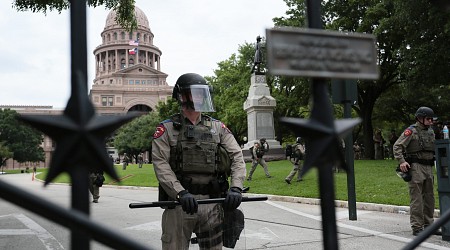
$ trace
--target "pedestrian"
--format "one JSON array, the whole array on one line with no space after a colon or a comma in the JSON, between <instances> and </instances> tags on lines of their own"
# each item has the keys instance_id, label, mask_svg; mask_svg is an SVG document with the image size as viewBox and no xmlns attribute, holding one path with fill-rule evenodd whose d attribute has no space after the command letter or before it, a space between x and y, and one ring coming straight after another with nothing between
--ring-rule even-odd
<instances>
[{"instance_id":1,"label":"pedestrian","mask_svg":"<svg viewBox=\"0 0 450 250\"><path fill-rule=\"evenodd\" d=\"M426 227L432 224L434 220L433 218L435 206L435 200L433 187L434 177L433 173L434 159L434 146L435 136L431 126L433 122L434 113L432 109L428 107L419 107L415 114L415 123L404 130L395 143L393 149L395 158L399 163L399 167L402 172L409 172L412 178L408 183L410 198L410 223L413 235L418 235ZM437 235L441 235L441 230L433 232Z\"/></svg>"},{"instance_id":2,"label":"pedestrian","mask_svg":"<svg viewBox=\"0 0 450 250\"><path fill-rule=\"evenodd\" d=\"M188 249L192 233L196 234L198 244L200 249L222 249L227 241L226 237L222 238L222 228L227 212L236 212L242 200L242 189L246 171L242 150L229 129L220 121L203 114L201 112L215 112L211 96L210 88L203 77L194 73L180 75L175 84L172 97L177 100L180 106L181 112L160 123L157 127L153 136L152 149L152 159L156 176L159 182L160 200L178 201L182 206L166 207L162 216L162 249ZM220 147L224 149L231 162L230 169L230 183L228 183L228 170L221 170L218 160ZM197 200L202 199L218 198L225 197L224 204L208 204L198 205Z\"/></svg>"},{"instance_id":3,"label":"pedestrian","mask_svg":"<svg viewBox=\"0 0 450 250\"><path fill-rule=\"evenodd\" d=\"M253 147L250 148L250 152L252 156L252 166L250 172L248 176L247 181L251 181L252 180L252 176L258 165L259 164L263 167L265 174L267 178L271 178L272 177L269 172L268 170L268 166L263 157L267 149L265 149L263 145L267 144L264 137L259 142L255 142ZM268 148L268 145L265 146Z\"/></svg>"},{"instance_id":4,"label":"pedestrian","mask_svg":"<svg viewBox=\"0 0 450 250\"><path fill-rule=\"evenodd\" d=\"M383 159L383 148L384 140L382 136L382 132L381 129L377 129L374 134L373 139L374 143L375 155L375 159L378 160Z\"/></svg>"},{"instance_id":5,"label":"pedestrian","mask_svg":"<svg viewBox=\"0 0 450 250\"><path fill-rule=\"evenodd\" d=\"M143 164L143 160L144 162L143 158L142 153L138 155L138 164L139 168L142 168Z\"/></svg>"},{"instance_id":6,"label":"pedestrian","mask_svg":"<svg viewBox=\"0 0 450 250\"><path fill-rule=\"evenodd\" d=\"M356 160L360 160L361 158L361 147L359 146L357 141L355 141L353 146L354 154L354 159Z\"/></svg>"},{"instance_id":7,"label":"pedestrian","mask_svg":"<svg viewBox=\"0 0 450 250\"><path fill-rule=\"evenodd\" d=\"M301 137L297 137L296 140L296 144L293 148L294 156L294 163L293 168L285 179L286 183L291 184L291 182L295 175L297 174L297 182L302 181L301 173L302 167L300 160L303 160L305 152L305 148L301 141Z\"/></svg>"},{"instance_id":8,"label":"pedestrian","mask_svg":"<svg viewBox=\"0 0 450 250\"><path fill-rule=\"evenodd\" d=\"M100 187L102 186L105 179L103 175L103 171L99 169L97 169L89 171L89 190L93 198L93 203L98 203L98 201L100 197Z\"/></svg>"},{"instance_id":9,"label":"pedestrian","mask_svg":"<svg viewBox=\"0 0 450 250\"><path fill-rule=\"evenodd\" d=\"M130 160L127 155L127 153L124 153L123 160L123 170L126 170L126 168L128 165L129 160Z\"/></svg>"}]
</instances>

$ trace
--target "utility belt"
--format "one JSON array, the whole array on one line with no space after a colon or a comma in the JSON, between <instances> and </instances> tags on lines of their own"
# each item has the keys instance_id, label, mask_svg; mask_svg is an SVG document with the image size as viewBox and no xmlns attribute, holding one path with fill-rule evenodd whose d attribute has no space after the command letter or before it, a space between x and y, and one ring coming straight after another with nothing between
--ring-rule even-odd
<instances>
[{"instance_id":1,"label":"utility belt","mask_svg":"<svg viewBox=\"0 0 450 250\"><path fill-rule=\"evenodd\" d=\"M221 197L222 194L226 193L229 187L228 181L226 179L218 178L213 180L206 184L192 184L192 179L190 178L181 178L180 181L182 186L192 194L197 195L210 195L212 199L213 198L216 198Z\"/></svg>"},{"instance_id":2,"label":"utility belt","mask_svg":"<svg viewBox=\"0 0 450 250\"><path fill-rule=\"evenodd\" d=\"M424 159L420 159L416 157L408 157L404 159L410 164L415 163L420 163L418 164L433 166L434 164L434 159L430 159L426 160Z\"/></svg>"}]
</instances>

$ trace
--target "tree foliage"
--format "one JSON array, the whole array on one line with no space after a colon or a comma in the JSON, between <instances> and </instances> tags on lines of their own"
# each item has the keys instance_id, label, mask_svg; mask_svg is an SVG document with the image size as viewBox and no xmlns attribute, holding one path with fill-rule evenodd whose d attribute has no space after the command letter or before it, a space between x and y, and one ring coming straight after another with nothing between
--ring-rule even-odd
<instances>
[{"instance_id":1,"label":"tree foliage","mask_svg":"<svg viewBox=\"0 0 450 250\"><path fill-rule=\"evenodd\" d=\"M136 17L134 11L135 4L135 0L86 0L87 7L93 7L93 8L104 5L106 9L110 9L115 10L117 14L116 21L119 24L126 30L133 30L137 28L137 24ZM70 8L70 0L36 0L32 1L28 0L14 0L13 7L20 11L30 11L34 13L41 12L45 14L52 11L57 11L60 13L62 11Z\"/></svg>"},{"instance_id":2,"label":"tree foliage","mask_svg":"<svg viewBox=\"0 0 450 250\"><path fill-rule=\"evenodd\" d=\"M0 110L0 141L2 144L3 151L1 161L3 162L12 157L19 162L25 162L29 161L31 162L44 161L44 152L41 146L43 139L43 135L30 127L21 123L16 119L17 113L16 111L8 109ZM13 155L7 153L9 152L13 153Z\"/></svg>"},{"instance_id":3,"label":"tree foliage","mask_svg":"<svg viewBox=\"0 0 450 250\"><path fill-rule=\"evenodd\" d=\"M139 154L146 151L151 151L151 147L153 135L156 127L159 122L160 122L158 114L154 112L150 112L150 113L137 118L120 128L114 138L114 147L118 150L119 154L128 153L126 154L133 157L136 159Z\"/></svg>"},{"instance_id":4,"label":"tree foliage","mask_svg":"<svg viewBox=\"0 0 450 250\"><path fill-rule=\"evenodd\" d=\"M13 151L12 153L6 145L5 147L5 142L0 142L0 166L3 166L7 159L9 159L13 157Z\"/></svg>"},{"instance_id":5,"label":"tree foliage","mask_svg":"<svg viewBox=\"0 0 450 250\"><path fill-rule=\"evenodd\" d=\"M408 0L404 1L396 0L363 0L359 1L339 0L322 1L322 18L324 26L329 29L345 32L354 32L372 34L376 36L377 42L377 62L380 72L380 77L377 81L358 80L358 105L352 107L363 121L362 125L366 153L369 158L373 158L373 123L377 126L384 125L386 120L391 121L390 126L401 127L410 122L411 115L420 106L430 106L441 112L448 108L448 103L442 94L448 93L448 83L450 79L449 62L449 15L426 0ZM290 26L305 27L306 7L304 0L284 0L289 8L285 17L273 18L277 26Z\"/></svg>"}]
</instances>

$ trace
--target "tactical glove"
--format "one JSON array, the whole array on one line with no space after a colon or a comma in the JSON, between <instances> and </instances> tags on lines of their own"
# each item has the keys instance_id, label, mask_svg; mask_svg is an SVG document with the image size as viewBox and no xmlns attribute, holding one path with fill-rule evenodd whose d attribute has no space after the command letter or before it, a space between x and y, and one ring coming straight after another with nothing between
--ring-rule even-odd
<instances>
[{"instance_id":1,"label":"tactical glove","mask_svg":"<svg viewBox=\"0 0 450 250\"><path fill-rule=\"evenodd\" d=\"M184 211L187 213L192 215L198 211L198 205L197 201L192 194L191 194L186 190L182 190L184 191L179 192L177 196L178 199L182 206L183 211Z\"/></svg>"},{"instance_id":2,"label":"tactical glove","mask_svg":"<svg viewBox=\"0 0 450 250\"><path fill-rule=\"evenodd\" d=\"M230 211L236 209L241 204L242 198L241 189L237 187L231 187L229 191L227 193L226 197L224 201L223 208L226 210Z\"/></svg>"}]
</instances>

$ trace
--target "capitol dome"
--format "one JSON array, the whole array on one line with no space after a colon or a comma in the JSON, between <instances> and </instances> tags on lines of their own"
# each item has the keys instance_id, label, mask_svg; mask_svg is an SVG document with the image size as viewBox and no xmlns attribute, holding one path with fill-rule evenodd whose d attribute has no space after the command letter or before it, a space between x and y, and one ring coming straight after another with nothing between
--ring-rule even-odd
<instances>
[{"instance_id":1,"label":"capitol dome","mask_svg":"<svg viewBox=\"0 0 450 250\"><path fill-rule=\"evenodd\" d=\"M139 8L135 6L135 14L137 22L138 28L142 29L146 29L150 30L149 23L148 19L144 12ZM117 14L115 10L111 10L107 17L104 30L105 29L117 28L121 27L117 24L116 19Z\"/></svg>"}]
</instances>

